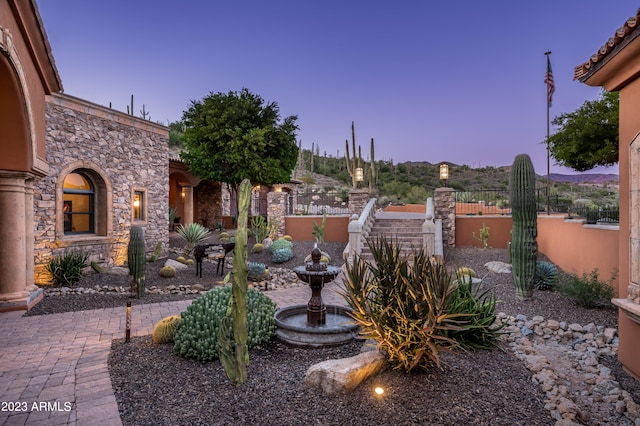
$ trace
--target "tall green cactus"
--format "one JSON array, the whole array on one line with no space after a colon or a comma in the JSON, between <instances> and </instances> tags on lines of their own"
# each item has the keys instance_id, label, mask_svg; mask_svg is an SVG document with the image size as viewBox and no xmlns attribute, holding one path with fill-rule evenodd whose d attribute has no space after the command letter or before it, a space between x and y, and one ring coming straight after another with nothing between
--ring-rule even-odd
<instances>
[{"instance_id":1,"label":"tall green cactus","mask_svg":"<svg viewBox=\"0 0 640 426\"><path fill-rule=\"evenodd\" d=\"M144 296L145 290L145 267L146 263L144 237L143 229L139 226L133 225L130 229L130 238L128 246L128 260L129 274L133 276L131 287L132 294L136 295L138 297Z\"/></svg>"},{"instance_id":2,"label":"tall green cactus","mask_svg":"<svg viewBox=\"0 0 640 426\"><path fill-rule=\"evenodd\" d=\"M352 144L353 158L350 157L349 146L349 142L350 141L346 140L346 148L345 152L347 168L347 173L351 176L353 188L357 188L359 182L356 180L356 176L355 169L361 167L361 153L359 145L358 148L358 157L356 157L355 132L354 126L354 122L352 120Z\"/></svg>"},{"instance_id":3,"label":"tall green cactus","mask_svg":"<svg viewBox=\"0 0 640 426\"><path fill-rule=\"evenodd\" d=\"M247 279L248 272L247 259L247 224L251 193L251 182L245 178L240 185L239 194L239 212L237 232L235 238L235 246L233 254L233 271L232 292L226 315L221 321L218 338L221 362L230 381L240 384L247 380L247 373L246 368L249 362L249 358L247 342L248 337L247 326L247 315L246 304L248 284Z\"/></svg>"},{"instance_id":4,"label":"tall green cactus","mask_svg":"<svg viewBox=\"0 0 640 426\"><path fill-rule=\"evenodd\" d=\"M516 295L518 299L530 299L533 294L536 265L538 249L537 244L537 215L535 185L535 173L533 165L528 155L520 154L515 159L511 170L510 181L510 194L513 220L511 249L512 273L516 288Z\"/></svg>"},{"instance_id":5,"label":"tall green cactus","mask_svg":"<svg viewBox=\"0 0 640 426\"><path fill-rule=\"evenodd\" d=\"M370 152L371 160L369 170L369 192L372 193L375 191L376 187L376 167L374 153L374 140L375 139L371 138L371 145Z\"/></svg>"}]
</instances>

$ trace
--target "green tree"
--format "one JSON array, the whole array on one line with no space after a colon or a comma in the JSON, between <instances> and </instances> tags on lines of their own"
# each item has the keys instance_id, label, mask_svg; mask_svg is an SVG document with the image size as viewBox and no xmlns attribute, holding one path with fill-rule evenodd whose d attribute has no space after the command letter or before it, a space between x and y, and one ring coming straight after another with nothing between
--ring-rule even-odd
<instances>
[{"instance_id":1,"label":"green tree","mask_svg":"<svg viewBox=\"0 0 640 426\"><path fill-rule=\"evenodd\" d=\"M298 148L296 142L297 116L290 116L281 121L277 103L273 102L267 103L258 95L253 94L244 87L240 92L218 93L211 93L199 101L192 101L189 109L183 113L185 151L179 155L192 171L201 178L227 183L237 206L237 198L238 188L243 179L247 179L256 184L270 185L289 181L298 156Z\"/></svg>"},{"instance_id":2,"label":"green tree","mask_svg":"<svg viewBox=\"0 0 640 426\"><path fill-rule=\"evenodd\" d=\"M617 92L604 92L597 100L586 102L574 112L559 115L552 120L552 125L559 126L559 130L548 138L550 154L559 164L573 169L577 171L586 171L598 166L609 166L618 162L619 95Z\"/></svg>"},{"instance_id":3,"label":"green tree","mask_svg":"<svg viewBox=\"0 0 640 426\"><path fill-rule=\"evenodd\" d=\"M182 148L184 144L183 139L183 123L180 121L177 121L169 123L169 130L170 128L169 137L169 147L178 147Z\"/></svg>"}]
</instances>

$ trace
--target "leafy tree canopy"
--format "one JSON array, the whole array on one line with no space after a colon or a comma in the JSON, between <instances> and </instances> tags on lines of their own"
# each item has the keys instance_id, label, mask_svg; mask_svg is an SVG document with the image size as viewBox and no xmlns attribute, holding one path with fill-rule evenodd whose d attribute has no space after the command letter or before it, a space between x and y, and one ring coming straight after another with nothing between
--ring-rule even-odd
<instances>
[{"instance_id":1,"label":"leafy tree canopy","mask_svg":"<svg viewBox=\"0 0 640 426\"><path fill-rule=\"evenodd\" d=\"M169 137L169 146L171 147L175 146L176 147L183 147L183 122L179 121L169 123L169 130L170 128Z\"/></svg>"},{"instance_id":2,"label":"leafy tree canopy","mask_svg":"<svg viewBox=\"0 0 640 426\"><path fill-rule=\"evenodd\" d=\"M290 116L281 121L277 102L266 103L260 96L251 93L244 87L240 92L218 93L211 93L199 101L192 101L188 110L183 113L184 132L183 137L186 150L179 155L190 168L191 172L202 178L228 183L235 192L243 179L249 179L252 183L269 185L288 182L298 156L298 148L296 144L297 116Z\"/></svg>"},{"instance_id":3,"label":"leafy tree canopy","mask_svg":"<svg viewBox=\"0 0 640 426\"><path fill-rule=\"evenodd\" d=\"M559 164L573 169L577 171L586 171L598 166L609 166L618 162L619 94L615 92L609 92L603 91L602 95L594 101L587 101L576 111L559 115L552 120L552 124L559 127L559 130L548 138L550 154Z\"/></svg>"}]
</instances>

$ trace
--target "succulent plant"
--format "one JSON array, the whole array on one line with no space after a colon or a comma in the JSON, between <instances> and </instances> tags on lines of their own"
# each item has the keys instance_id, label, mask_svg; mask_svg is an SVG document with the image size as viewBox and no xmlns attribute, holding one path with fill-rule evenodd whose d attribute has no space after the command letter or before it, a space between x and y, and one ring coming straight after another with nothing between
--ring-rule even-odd
<instances>
[{"instance_id":1,"label":"succulent plant","mask_svg":"<svg viewBox=\"0 0 640 426\"><path fill-rule=\"evenodd\" d=\"M157 323L154 328L152 334L152 339L154 343L159 344L169 343L173 342L174 337L179 324L181 320L181 315L173 315L164 318Z\"/></svg>"},{"instance_id":2,"label":"succulent plant","mask_svg":"<svg viewBox=\"0 0 640 426\"><path fill-rule=\"evenodd\" d=\"M511 170L510 181L510 198L512 206L512 216L513 220L511 254L513 279L516 287L516 295L518 299L526 299L531 298L533 294L537 255L538 251L537 242L537 206L535 185L536 177L533 165L528 155L520 154L515 159Z\"/></svg>"},{"instance_id":3,"label":"succulent plant","mask_svg":"<svg viewBox=\"0 0 640 426\"><path fill-rule=\"evenodd\" d=\"M186 259L184 263L186 263L184 264L190 266L194 265L194 260L192 259Z\"/></svg>"},{"instance_id":4,"label":"succulent plant","mask_svg":"<svg viewBox=\"0 0 640 426\"><path fill-rule=\"evenodd\" d=\"M269 248L272 254L273 253L277 250L283 248L287 248L292 249L293 245L294 244L290 241L283 238L281 238L274 241Z\"/></svg>"},{"instance_id":5,"label":"succulent plant","mask_svg":"<svg viewBox=\"0 0 640 426\"><path fill-rule=\"evenodd\" d=\"M186 258L183 256L179 256L175 259L178 263L179 262L184 264L186 262Z\"/></svg>"},{"instance_id":6,"label":"succulent plant","mask_svg":"<svg viewBox=\"0 0 640 426\"><path fill-rule=\"evenodd\" d=\"M536 263L535 282L535 288L539 290L552 290L557 282L558 280L558 271L557 267L553 263L545 261L539 261Z\"/></svg>"},{"instance_id":7,"label":"succulent plant","mask_svg":"<svg viewBox=\"0 0 640 426\"><path fill-rule=\"evenodd\" d=\"M260 243L255 243L252 249L253 253L259 253L263 251L263 245Z\"/></svg>"},{"instance_id":8,"label":"succulent plant","mask_svg":"<svg viewBox=\"0 0 640 426\"><path fill-rule=\"evenodd\" d=\"M256 282L265 280L267 278L266 273L266 265L262 263L254 262L249 262L248 267L248 272L247 277L248 281Z\"/></svg>"},{"instance_id":9,"label":"succulent plant","mask_svg":"<svg viewBox=\"0 0 640 426\"><path fill-rule=\"evenodd\" d=\"M145 290L145 274L146 260L144 238L144 234L143 229L139 226L133 225L130 229L130 238L128 246L128 260L129 274L133 276L131 287L132 293L138 297L144 296Z\"/></svg>"},{"instance_id":10,"label":"succulent plant","mask_svg":"<svg viewBox=\"0 0 640 426\"><path fill-rule=\"evenodd\" d=\"M219 355L218 340L218 331L222 318L225 317L231 295L231 286L227 285L223 287L217 287L205 293L193 302L182 315L183 320L175 335L173 352L178 355L203 361L209 361L217 359ZM276 328L274 316L276 306L274 302L258 290L247 288L247 303L248 347L251 348L269 340L274 336Z\"/></svg>"},{"instance_id":11,"label":"succulent plant","mask_svg":"<svg viewBox=\"0 0 640 426\"><path fill-rule=\"evenodd\" d=\"M160 269L159 274L161 277L166 278L171 278L176 276L176 270L174 267L167 265Z\"/></svg>"},{"instance_id":12,"label":"succulent plant","mask_svg":"<svg viewBox=\"0 0 640 426\"><path fill-rule=\"evenodd\" d=\"M285 235L281 238L287 241L292 242L293 240L293 238L289 235Z\"/></svg>"},{"instance_id":13,"label":"succulent plant","mask_svg":"<svg viewBox=\"0 0 640 426\"><path fill-rule=\"evenodd\" d=\"M272 251L272 261L275 263L283 263L293 258L294 255L292 249L287 247L281 247L283 248L279 248L274 251Z\"/></svg>"}]
</instances>

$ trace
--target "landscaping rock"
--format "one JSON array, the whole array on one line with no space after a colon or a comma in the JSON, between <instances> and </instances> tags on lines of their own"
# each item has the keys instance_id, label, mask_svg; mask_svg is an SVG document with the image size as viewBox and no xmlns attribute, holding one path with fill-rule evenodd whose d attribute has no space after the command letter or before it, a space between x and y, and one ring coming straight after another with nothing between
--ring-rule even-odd
<instances>
[{"instance_id":1,"label":"landscaping rock","mask_svg":"<svg viewBox=\"0 0 640 426\"><path fill-rule=\"evenodd\" d=\"M167 259L165 263L164 262L164 266L171 266L175 268L177 270L183 270L188 268L188 266L182 263L172 259Z\"/></svg>"},{"instance_id":2,"label":"landscaping rock","mask_svg":"<svg viewBox=\"0 0 640 426\"><path fill-rule=\"evenodd\" d=\"M348 358L325 361L314 365L309 368L306 373L305 382L308 386L321 388L327 394L331 394L346 393L355 388L365 379L377 373L384 367L386 363L384 355L377 351L366 351L358 355Z\"/></svg>"}]
</instances>

